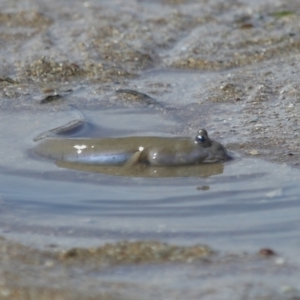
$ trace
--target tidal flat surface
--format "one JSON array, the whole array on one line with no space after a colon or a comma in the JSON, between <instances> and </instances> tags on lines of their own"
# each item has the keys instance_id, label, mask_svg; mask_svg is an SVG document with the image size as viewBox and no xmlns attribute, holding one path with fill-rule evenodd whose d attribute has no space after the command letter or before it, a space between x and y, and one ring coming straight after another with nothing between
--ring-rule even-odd
<instances>
[{"instance_id":1,"label":"tidal flat surface","mask_svg":"<svg viewBox=\"0 0 300 300\"><path fill-rule=\"evenodd\" d=\"M290 294L289 290L297 294L297 276L292 274L299 272L299 261L297 257L299 224L299 171L286 165L267 162L256 158L247 158L233 152L234 160L225 163L173 168L147 167L147 171L138 169L121 176L116 176L113 171L90 166L85 168L81 166L57 165L53 161L36 157L32 151L36 129L43 131L52 124L58 126L58 120L63 124L75 117L77 112L71 108L67 111L48 113L15 112L1 118L1 140L6 141L1 148L1 154L7 157L1 163L1 213L0 232L3 237L27 246L23 248L23 255L31 257L34 263L14 257L13 261L18 259L29 268L46 268L62 277L60 288L75 289L74 282L64 277L66 268L71 275L83 279L83 285L78 290L85 294L98 293L108 281L107 292L110 296L121 291L130 298L145 289L145 299L155 297L151 289L155 287L159 296L172 299L172 293L179 297L187 292L191 299L209 291L218 298L225 290L230 294L238 285L242 292L248 291L247 283L271 270L277 274L271 281L261 278L260 284L251 288L251 292L260 295L273 288L272 296ZM154 132L158 135L167 135L176 128L175 119L162 118L156 111L124 109L109 109L101 111L84 111L90 123L101 120L101 125L82 133L89 136L105 134L111 136L119 136ZM39 287L48 289L57 282L49 274L41 278ZM278 254L269 258L259 254L259 250L264 248L271 249ZM211 284L211 272L217 268L218 276L213 276L221 285L216 289ZM85 282L92 281L93 288L87 293ZM25 279L30 288L34 277ZM251 265L251 272L239 279ZM132 127L132 117L140 127ZM206 278L199 287L199 277ZM18 117L18 126L13 125ZM185 284L182 278L189 278ZM53 114L57 119L53 123ZM111 248L106 250L108 242ZM288 284L281 284L282 280Z\"/></svg>"},{"instance_id":2,"label":"tidal flat surface","mask_svg":"<svg viewBox=\"0 0 300 300\"><path fill-rule=\"evenodd\" d=\"M0 299L100 299L286 299L299 299L299 176L299 96L299 82L300 6L298 1L204 1L180 0L50 1L31 0L19 2L0 0L0 39L1 43L0 104L0 215L0 245ZM211 138L221 142L235 156L233 161L211 166L196 166L163 171L152 169L142 173L138 170L129 176L116 176L112 170L86 169L72 165L61 165L34 156L31 150L34 146L33 137L79 117L74 105L82 111L90 126L83 135L98 136L154 135L167 136L194 136L198 128L206 128Z\"/></svg>"}]
</instances>

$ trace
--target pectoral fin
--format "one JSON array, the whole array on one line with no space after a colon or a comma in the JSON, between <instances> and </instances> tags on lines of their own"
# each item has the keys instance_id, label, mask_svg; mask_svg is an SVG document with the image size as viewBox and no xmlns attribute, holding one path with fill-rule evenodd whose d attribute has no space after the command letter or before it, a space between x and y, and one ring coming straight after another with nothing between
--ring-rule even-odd
<instances>
[{"instance_id":1,"label":"pectoral fin","mask_svg":"<svg viewBox=\"0 0 300 300\"><path fill-rule=\"evenodd\" d=\"M129 168L139 163L141 159L142 152L140 151L138 151L133 154L132 155L126 162L123 167L125 168Z\"/></svg>"}]
</instances>

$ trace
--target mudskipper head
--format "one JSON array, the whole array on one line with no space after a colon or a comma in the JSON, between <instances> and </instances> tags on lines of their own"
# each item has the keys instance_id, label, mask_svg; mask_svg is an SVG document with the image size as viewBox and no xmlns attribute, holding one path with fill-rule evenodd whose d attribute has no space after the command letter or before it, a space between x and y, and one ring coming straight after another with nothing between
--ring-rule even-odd
<instances>
[{"instance_id":1,"label":"mudskipper head","mask_svg":"<svg viewBox=\"0 0 300 300\"><path fill-rule=\"evenodd\" d=\"M200 129L197 134L195 138L195 143L196 143L201 146L204 147L210 147L211 145L211 141L206 130L204 129Z\"/></svg>"},{"instance_id":2,"label":"mudskipper head","mask_svg":"<svg viewBox=\"0 0 300 300\"><path fill-rule=\"evenodd\" d=\"M195 138L195 143L202 147L206 148L207 154L208 152L208 157L204 160L207 161L213 161L211 162L220 161L225 161L232 158L228 155L228 154L224 146L218 142L210 139L206 130L204 129L200 129L197 134Z\"/></svg>"}]
</instances>

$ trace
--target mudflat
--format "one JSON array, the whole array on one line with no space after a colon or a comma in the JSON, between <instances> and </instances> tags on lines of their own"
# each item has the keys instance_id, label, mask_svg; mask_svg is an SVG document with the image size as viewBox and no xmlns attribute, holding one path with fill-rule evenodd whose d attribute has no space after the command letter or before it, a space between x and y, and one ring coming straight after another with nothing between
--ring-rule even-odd
<instances>
[{"instance_id":1,"label":"mudflat","mask_svg":"<svg viewBox=\"0 0 300 300\"><path fill-rule=\"evenodd\" d=\"M226 295L233 299L295 299L299 296L297 277L299 263L296 257L299 207L298 193L300 89L298 76L300 67L300 3L296 1L219 1L166 0L60 1L29 0L21 1L0 0L1 71L0 75L1 179L0 195L2 214L0 228L2 250L0 292L0 299L75 299L123 299L156 298L223 299ZM196 179L168 179L153 181L137 178L114 178L112 174L105 176L92 169L68 171L48 162L38 162L26 154L35 135L55 126L71 111L70 105L75 105L93 119L93 123L104 127L97 131L106 136L139 134L147 132L163 135L190 136L200 128L206 128L212 138L218 141L235 154L236 161L220 166L213 172L199 172ZM140 197L146 191L152 198ZM81 189L81 184L87 184L88 191Z\"/></svg>"}]
</instances>

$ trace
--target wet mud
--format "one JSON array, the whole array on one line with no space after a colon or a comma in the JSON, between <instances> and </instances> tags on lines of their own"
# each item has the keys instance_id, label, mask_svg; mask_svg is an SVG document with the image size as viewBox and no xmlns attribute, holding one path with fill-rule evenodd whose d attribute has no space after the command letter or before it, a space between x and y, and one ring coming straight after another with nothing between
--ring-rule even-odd
<instances>
[{"instance_id":1,"label":"wet mud","mask_svg":"<svg viewBox=\"0 0 300 300\"><path fill-rule=\"evenodd\" d=\"M156 297L170 299L185 297L189 299L197 299L197 297L206 297L207 293L212 297L222 297L218 286L209 284L212 280L222 285L219 279L220 275L230 281L232 273L245 277L255 275L259 280L271 274L279 274L284 278L297 273L300 269L290 266L283 257L263 254L266 249L250 254L242 253L231 255L218 255L206 246L181 247L157 242L122 242L114 244L108 244L99 248L71 249L64 251L55 251L55 248L44 251L35 250L0 238L1 254L1 270L0 299L85 299L141 299L152 299ZM281 285L279 292L270 292L266 283L259 283L259 291L253 286L246 284L241 284L238 289L248 295L252 294L256 295L255 299L297 299L296 290L292 285ZM196 281L198 286L187 289L178 282L189 277L192 282ZM131 280L119 280L117 275L125 272L131 276ZM170 277L179 284L176 288L169 286ZM143 282L137 283L139 275L145 277ZM171 275L169 271L175 271L177 276ZM161 281L160 285L155 278ZM225 286L222 291L227 291Z\"/></svg>"},{"instance_id":2,"label":"wet mud","mask_svg":"<svg viewBox=\"0 0 300 300\"><path fill-rule=\"evenodd\" d=\"M135 1L121 5L122 1L108 2L76 2L70 7L67 2L50 5L42 1L30 1L25 5L2 1L4 9L0 15L2 48L0 54L3 58L1 77L1 110L50 109L73 103L82 107L125 106L138 105L131 95L115 95L114 91L130 89L149 95L161 106L178 108L176 104L181 101L180 109L177 113L183 125L182 131L186 133L189 126L197 125L201 111L210 116L204 122L208 127L213 121L213 116L218 115L220 121L216 130L232 148L246 155L256 154L273 161L288 163L297 167L299 157L298 148L299 86L296 74L299 68L298 58L299 38L299 5L295 0L288 3L280 1L262 3L238 1L225 2L221 1L200 2L186 1ZM194 94L179 95L176 89L177 79L167 75L163 81L141 82L134 79L143 78L145 70L181 70L199 72L210 77ZM140 105L154 105L150 97ZM187 106L178 97L190 98ZM39 101L51 107L38 108ZM175 114L171 109L165 109L164 113Z\"/></svg>"},{"instance_id":3,"label":"wet mud","mask_svg":"<svg viewBox=\"0 0 300 300\"><path fill-rule=\"evenodd\" d=\"M72 104L83 110L132 109L144 110L162 118L173 119L173 125L163 123L161 131L167 134L189 135L200 128L206 128L212 136L240 157L253 156L273 162L299 167L300 129L300 86L298 76L300 69L300 5L298 1L242 1L143 0L85 1L19 1L1 0L0 24L1 59L0 78L0 117L15 117L14 131L18 133L18 116L30 111L26 126L37 133L51 128L50 124L37 124L42 128L37 128L32 115L47 114L55 120L56 113L69 112ZM197 256L197 248L173 248L157 242L146 244L128 244L130 251L119 244L98 250L80 249L67 249L63 254L56 251L40 251L1 239L1 264L0 299L136 299L142 294L144 299L177 299L187 295L192 299L225 299L226 292L234 299L299 299L299 290L295 281L299 267L286 264L284 258L236 255L199 262L191 267L190 260ZM174 260L186 267L174 280L179 283L193 277L194 284L187 290L182 285L177 289L167 281L168 268L139 270L135 273L129 268L114 270L111 265L93 267L94 260L102 260L96 255L108 248L112 261L117 260L113 247L121 249L124 260L135 268L135 263L143 260L144 250L151 251L146 264L168 262L173 260L172 255L186 257ZM227 278L231 273L246 277L236 293L234 281L239 276ZM15 158L6 154L8 149L2 145L0 152L2 157L7 157L7 164L14 162ZM123 282L121 274L134 274L135 282ZM138 278L144 274L153 279L139 283ZM204 265L209 265L208 273L196 272ZM204 279L206 283L197 290L195 282ZM207 281L215 279L220 286L211 286ZM199 192L205 192L207 186L199 184ZM274 274L273 281L265 281L270 274ZM151 247L159 247L157 256ZM140 129L140 125L133 122L133 128ZM152 278L161 278L161 285ZM128 256L128 252L137 254L133 257ZM222 173L223 165L217 173Z\"/></svg>"}]
</instances>

